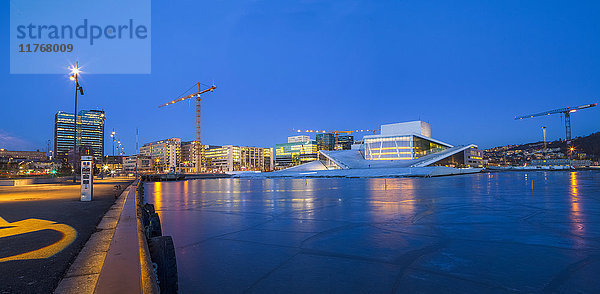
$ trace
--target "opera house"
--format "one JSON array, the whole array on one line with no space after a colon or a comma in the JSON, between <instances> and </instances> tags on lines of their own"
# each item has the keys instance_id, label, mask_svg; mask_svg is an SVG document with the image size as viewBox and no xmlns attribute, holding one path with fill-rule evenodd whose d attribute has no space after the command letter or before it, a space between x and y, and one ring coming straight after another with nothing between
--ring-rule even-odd
<instances>
[{"instance_id":1,"label":"opera house","mask_svg":"<svg viewBox=\"0 0 600 294\"><path fill-rule=\"evenodd\" d=\"M362 142L355 142L351 150L320 151L318 160L270 173L263 173L259 176L268 177L367 177L438 176L481 172L483 166L482 157L482 152L473 144L455 146L432 138L430 125L422 121L407 122L382 125L380 129L380 134L364 136ZM246 176L241 174L237 176Z\"/></svg>"}]
</instances>

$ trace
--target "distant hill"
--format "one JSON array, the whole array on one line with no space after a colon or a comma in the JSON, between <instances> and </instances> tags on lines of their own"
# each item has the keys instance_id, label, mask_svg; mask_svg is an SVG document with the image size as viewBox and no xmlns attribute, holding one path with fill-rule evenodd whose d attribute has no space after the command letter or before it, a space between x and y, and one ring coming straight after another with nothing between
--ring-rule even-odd
<instances>
[{"instance_id":1,"label":"distant hill","mask_svg":"<svg viewBox=\"0 0 600 294\"><path fill-rule=\"evenodd\" d=\"M595 159L600 159L600 132L597 132L590 135L583 137L578 137L574 139L573 144L576 150L580 153L582 152Z\"/></svg>"},{"instance_id":2,"label":"distant hill","mask_svg":"<svg viewBox=\"0 0 600 294\"><path fill-rule=\"evenodd\" d=\"M484 158L492 163L502 163L521 164L530 160L543 158L544 142L539 140L538 142L515 145L500 146L484 150ZM572 139L572 145L575 149L573 156L574 159L589 159L593 161L600 161L600 131L583 137L577 137ZM562 140L547 142L547 158L566 158L569 153L567 149L566 141Z\"/></svg>"}]
</instances>

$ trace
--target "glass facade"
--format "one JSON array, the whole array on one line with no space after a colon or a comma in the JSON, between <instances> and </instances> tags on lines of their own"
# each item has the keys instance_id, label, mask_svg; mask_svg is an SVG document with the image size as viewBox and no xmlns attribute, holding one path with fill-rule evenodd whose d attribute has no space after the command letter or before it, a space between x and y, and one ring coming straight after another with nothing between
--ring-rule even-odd
<instances>
[{"instance_id":1,"label":"glass facade","mask_svg":"<svg viewBox=\"0 0 600 294\"><path fill-rule=\"evenodd\" d=\"M448 147L441 145L432 141L424 139L419 137L413 136L413 154L414 158L418 158L423 156L441 151L447 148L449 148Z\"/></svg>"},{"instance_id":2,"label":"glass facade","mask_svg":"<svg viewBox=\"0 0 600 294\"><path fill-rule=\"evenodd\" d=\"M73 149L74 143L74 128L73 123L74 119L74 115L69 113L62 112L58 112L55 116L55 123L54 146L54 152L55 158L60 159L66 159L69 151Z\"/></svg>"},{"instance_id":3,"label":"glass facade","mask_svg":"<svg viewBox=\"0 0 600 294\"><path fill-rule=\"evenodd\" d=\"M95 160L103 159L104 149L104 130L105 116L104 111L94 110L83 110L78 113L77 132L77 145L81 147L89 148ZM74 138L75 134L73 125L74 115L70 113L62 112L58 112L55 116L54 150L56 159L66 159L70 150L74 148Z\"/></svg>"},{"instance_id":4,"label":"glass facade","mask_svg":"<svg viewBox=\"0 0 600 294\"><path fill-rule=\"evenodd\" d=\"M104 111L93 110L79 111L78 118L78 146L86 146L91 148L92 154L96 160L103 158L104 152L104 128L105 116Z\"/></svg>"},{"instance_id":5,"label":"glass facade","mask_svg":"<svg viewBox=\"0 0 600 294\"><path fill-rule=\"evenodd\" d=\"M280 144L276 144L276 161L278 166L293 166L308 162L313 161L318 159L318 147L316 141L310 141L306 142L286 143Z\"/></svg>"},{"instance_id":6,"label":"glass facade","mask_svg":"<svg viewBox=\"0 0 600 294\"><path fill-rule=\"evenodd\" d=\"M412 135L401 135L403 136L375 137L364 137L364 157L368 160L408 160L417 158L446 149L448 147L423 138Z\"/></svg>"},{"instance_id":7,"label":"glass facade","mask_svg":"<svg viewBox=\"0 0 600 294\"><path fill-rule=\"evenodd\" d=\"M330 133L322 133L316 135L316 140L318 148L318 150L334 150L335 146L335 139L334 134Z\"/></svg>"},{"instance_id":8,"label":"glass facade","mask_svg":"<svg viewBox=\"0 0 600 294\"><path fill-rule=\"evenodd\" d=\"M335 145L335 150L350 150L352 145L354 142L354 137L350 135L340 135L337 137L337 141Z\"/></svg>"},{"instance_id":9,"label":"glass facade","mask_svg":"<svg viewBox=\"0 0 600 294\"><path fill-rule=\"evenodd\" d=\"M354 142L354 137L350 135L339 135L337 136L333 133L322 133L316 135L316 142L319 150L325 150L329 151L334 150L350 150L352 145Z\"/></svg>"},{"instance_id":10,"label":"glass facade","mask_svg":"<svg viewBox=\"0 0 600 294\"><path fill-rule=\"evenodd\" d=\"M444 166L461 168L470 167L483 167L482 155L482 151L481 151L476 148L470 148L443 159L431 165L434 166Z\"/></svg>"}]
</instances>

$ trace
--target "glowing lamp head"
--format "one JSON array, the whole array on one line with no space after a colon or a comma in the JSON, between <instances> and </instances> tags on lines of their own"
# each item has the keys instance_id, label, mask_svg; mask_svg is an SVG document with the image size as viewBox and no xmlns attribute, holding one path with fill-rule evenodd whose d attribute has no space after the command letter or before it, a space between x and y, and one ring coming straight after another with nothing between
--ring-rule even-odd
<instances>
[{"instance_id":1,"label":"glowing lamp head","mask_svg":"<svg viewBox=\"0 0 600 294\"><path fill-rule=\"evenodd\" d=\"M570 150L571 152L575 150L575 148L574 147L570 147Z\"/></svg>"},{"instance_id":2,"label":"glowing lamp head","mask_svg":"<svg viewBox=\"0 0 600 294\"><path fill-rule=\"evenodd\" d=\"M79 72L81 72L79 67L76 66L71 68L71 72L73 75L77 75L81 73Z\"/></svg>"},{"instance_id":3,"label":"glowing lamp head","mask_svg":"<svg viewBox=\"0 0 600 294\"><path fill-rule=\"evenodd\" d=\"M75 80L75 76L73 75L72 75L68 78L73 81Z\"/></svg>"}]
</instances>

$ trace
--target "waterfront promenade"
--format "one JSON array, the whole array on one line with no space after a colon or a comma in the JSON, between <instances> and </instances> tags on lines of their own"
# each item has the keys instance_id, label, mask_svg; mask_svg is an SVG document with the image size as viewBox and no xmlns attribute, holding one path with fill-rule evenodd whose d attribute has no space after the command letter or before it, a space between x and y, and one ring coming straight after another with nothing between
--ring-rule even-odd
<instances>
[{"instance_id":1,"label":"waterfront promenade","mask_svg":"<svg viewBox=\"0 0 600 294\"><path fill-rule=\"evenodd\" d=\"M485 293L541 292L554 293L599 293L600 285L597 274L600 270L600 171L522 172L488 173L435 178L305 179L220 179L146 183L146 195L160 215L164 234L172 235L176 246L181 293Z\"/></svg>"},{"instance_id":2,"label":"waterfront promenade","mask_svg":"<svg viewBox=\"0 0 600 294\"><path fill-rule=\"evenodd\" d=\"M92 202L79 202L79 192L80 186L69 183L10 187L0 187L0 293L51 293L92 233L96 230L96 226L105 213L115 201L115 194L119 195L121 191L116 191L114 186L119 185L123 190L133 179L131 178L109 178L102 180L96 180L94 187L94 198Z\"/></svg>"}]
</instances>

